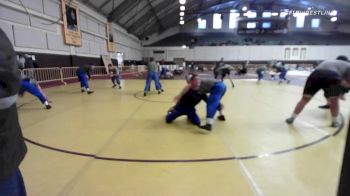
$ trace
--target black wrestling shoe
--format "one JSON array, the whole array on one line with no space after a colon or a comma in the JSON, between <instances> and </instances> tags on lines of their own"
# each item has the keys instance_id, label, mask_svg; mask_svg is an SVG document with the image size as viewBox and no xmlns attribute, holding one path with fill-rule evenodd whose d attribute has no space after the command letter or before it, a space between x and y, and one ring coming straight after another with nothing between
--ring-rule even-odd
<instances>
[{"instance_id":1,"label":"black wrestling shoe","mask_svg":"<svg viewBox=\"0 0 350 196\"><path fill-rule=\"evenodd\" d=\"M206 134L211 132L212 128L212 125L208 124L201 126L199 126L200 129L198 130L202 133L206 133Z\"/></svg>"},{"instance_id":2,"label":"black wrestling shoe","mask_svg":"<svg viewBox=\"0 0 350 196\"><path fill-rule=\"evenodd\" d=\"M318 106L318 108L323 109L329 109L330 107L330 105L326 104L327 105Z\"/></svg>"},{"instance_id":3,"label":"black wrestling shoe","mask_svg":"<svg viewBox=\"0 0 350 196\"><path fill-rule=\"evenodd\" d=\"M119 85L119 89L122 89L121 85L120 87Z\"/></svg>"},{"instance_id":4,"label":"black wrestling shoe","mask_svg":"<svg viewBox=\"0 0 350 196\"><path fill-rule=\"evenodd\" d=\"M332 122L331 127L335 128L340 127L341 124L338 122Z\"/></svg>"},{"instance_id":5,"label":"black wrestling shoe","mask_svg":"<svg viewBox=\"0 0 350 196\"><path fill-rule=\"evenodd\" d=\"M52 107L53 106L49 105L44 106L47 108L45 109L49 109L48 110L52 108Z\"/></svg>"},{"instance_id":6,"label":"black wrestling shoe","mask_svg":"<svg viewBox=\"0 0 350 196\"><path fill-rule=\"evenodd\" d=\"M158 91L158 94L161 94L161 91Z\"/></svg>"},{"instance_id":7,"label":"black wrestling shoe","mask_svg":"<svg viewBox=\"0 0 350 196\"><path fill-rule=\"evenodd\" d=\"M286 123L290 125L293 124L293 123L295 119L293 118L288 118L287 120L286 118Z\"/></svg>"},{"instance_id":8,"label":"black wrestling shoe","mask_svg":"<svg viewBox=\"0 0 350 196\"><path fill-rule=\"evenodd\" d=\"M144 96L146 96L146 92L144 92Z\"/></svg>"},{"instance_id":9,"label":"black wrestling shoe","mask_svg":"<svg viewBox=\"0 0 350 196\"><path fill-rule=\"evenodd\" d=\"M87 91L87 94L91 94L95 92L93 91L89 90L91 91Z\"/></svg>"},{"instance_id":10,"label":"black wrestling shoe","mask_svg":"<svg viewBox=\"0 0 350 196\"><path fill-rule=\"evenodd\" d=\"M216 118L221 121L225 121L226 120L224 115L220 115Z\"/></svg>"},{"instance_id":11,"label":"black wrestling shoe","mask_svg":"<svg viewBox=\"0 0 350 196\"><path fill-rule=\"evenodd\" d=\"M164 89L161 89L161 92L164 92Z\"/></svg>"},{"instance_id":12,"label":"black wrestling shoe","mask_svg":"<svg viewBox=\"0 0 350 196\"><path fill-rule=\"evenodd\" d=\"M115 84L111 87L114 88L118 85Z\"/></svg>"},{"instance_id":13,"label":"black wrestling shoe","mask_svg":"<svg viewBox=\"0 0 350 196\"><path fill-rule=\"evenodd\" d=\"M83 89L81 89L81 92L84 93L86 91Z\"/></svg>"}]
</instances>

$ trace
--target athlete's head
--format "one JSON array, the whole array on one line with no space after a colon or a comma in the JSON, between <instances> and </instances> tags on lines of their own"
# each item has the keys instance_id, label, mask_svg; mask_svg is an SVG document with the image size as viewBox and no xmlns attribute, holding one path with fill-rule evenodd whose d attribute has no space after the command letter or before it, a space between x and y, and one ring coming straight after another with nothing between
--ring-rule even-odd
<instances>
[{"instance_id":1,"label":"athlete's head","mask_svg":"<svg viewBox=\"0 0 350 196\"><path fill-rule=\"evenodd\" d=\"M345 61L349 62L348 57L344 55L341 55L339 56L335 59Z\"/></svg>"},{"instance_id":2,"label":"athlete's head","mask_svg":"<svg viewBox=\"0 0 350 196\"><path fill-rule=\"evenodd\" d=\"M186 78L188 84L190 84L192 89L197 90L199 88L201 81L200 77L197 74L193 73L191 74L189 74Z\"/></svg>"}]
</instances>

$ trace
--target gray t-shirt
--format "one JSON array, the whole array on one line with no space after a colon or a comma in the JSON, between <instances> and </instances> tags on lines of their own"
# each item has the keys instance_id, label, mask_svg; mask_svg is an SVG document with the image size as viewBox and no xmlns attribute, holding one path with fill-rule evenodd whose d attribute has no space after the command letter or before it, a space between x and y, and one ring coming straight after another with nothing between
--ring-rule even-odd
<instances>
[{"instance_id":1,"label":"gray t-shirt","mask_svg":"<svg viewBox=\"0 0 350 196\"><path fill-rule=\"evenodd\" d=\"M201 79L201 84L200 82L199 90L198 90L200 94L205 94L209 93L211 89L216 83L220 82L220 81L213 79Z\"/></svg>"},{"instance_id":2,"label":"gray t-shirt","mask_svg":"<svg viewBox=\"0 0 350 196\"><path fill-rule=\"evenodd\" d=\"M234 70L234 69L231 65L225 64L217 68L218 71L221 70L225 69Z\"/></svg>"},{"instance_id":3,"label":"gray t-shirt","mask_svg":"<svg viewBox=\"0 0 350 196\"><path fill-rule=\"evenodd\" d=\"M113 75L119 75L120 74L119 67L115 66L111 66L113 67L109 70L112 74L113 72Z\"/></svg>"},{"instance_id":4,"label":"gray t-shirt","mask_svg":"<svg viewBox=\"0 0 350 196\"><path fill-rule=\"evenodd\" d=\"M343 80L350 80L350 63L345 61L339 60L326 60L319 64L316 68L316 70L329 70L333 71L337 73L341 76Z\"/></svg>"},{"instance_id":5,"label":"gray t-shirt","mask_svg":"<svg viewBox=\"0 0 350 196\"><path fill-rule=\"evenodd\" d=\"M148 71L157 72L158 72L158 68L159 64L153 61L152 61L148 63L147 67Z\"/></svg>"}]
</instances>

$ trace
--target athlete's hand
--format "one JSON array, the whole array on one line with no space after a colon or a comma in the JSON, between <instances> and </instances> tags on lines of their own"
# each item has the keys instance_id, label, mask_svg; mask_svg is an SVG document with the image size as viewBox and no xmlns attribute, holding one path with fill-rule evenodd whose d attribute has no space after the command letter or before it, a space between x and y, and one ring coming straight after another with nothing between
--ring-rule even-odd
<instances>
[{"instance_id":1,"label":"athlete's hand","mask_svg":"<svg viewBox=\"0 0 350 196\"><path fill-rule=\"evenodd\" d=\"M170 107L172 108L169 108L168 112L170 112L174 110L174 107Z\"/></svg>"},{"instance_id":2,"label":"athlete's hand","mask_svg":"<svg viewBox=\"0 0 350 196\"><path fill-rule=\"evenodd\" d=\"M346 99L344 94L343 94L342 95L341 94L339 98L341 98L339 99L345 101Z\"/></svg>"},{"instance_id":3,"label":"athlete's hand","mask_svg":"<svg viewBox=\"0 0 350 196\"><path fill-rule=\"evenodd\" d=\"M174 98L174 102L178 102L180 98L180 96L175 96Z\"/></svg>"}]
</instances>

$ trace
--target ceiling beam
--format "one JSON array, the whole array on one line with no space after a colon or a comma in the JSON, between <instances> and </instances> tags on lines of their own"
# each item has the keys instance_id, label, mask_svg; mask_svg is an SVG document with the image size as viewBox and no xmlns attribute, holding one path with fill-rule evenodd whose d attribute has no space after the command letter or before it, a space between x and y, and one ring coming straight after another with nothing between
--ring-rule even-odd
<instances>
[{"instance_id":1,"label":"ceiling beam","mask_svg":"<svg viewBox=\"0 0 350 196\"><path fill-rule=\"evenodd\" d=\"M137 7L137 11L136 9L134 16L129 18L126 22L123 23L127 26L129 26L127 24L132 20L134 20L135 21L137 16L141 13L142 13L143 9L144 11L145 9L148 5L147 4L145 5L140 9L138 9L139 4ZM141 0L137 0L139 1Z\"/></svg>"},{"instance_id":2,"label":"ceiling beam","mask_svg":"<svg viewBox=\"0 0 350 196\"><path fill-rule=\"evenodd\" d=\"M168 0L164 0L156 6L154 7L152 6L153 8L154 9L147 12L137 20L128 28L127 29L128 32L133 32L145 23L152 17L156 17L156 21L158 25L162 28L163 28L163 25L161 25L160 20L158 17L158 15L156 13L161 11L163 9L170 5L169 4ZM174 1L172 1L176 3L178 2Z\"/></svg>"},{"instance_id":3,"label":"ceiling beam","mask_svg":"<svg viewBox=\"0 0 350 196\"><path fill-rule=\"evenodd\" d=\"M90 2L86 2L85 4L92 8L94 10L100 13L101 11L96 7L89 1ZM112 22L120 26L124 29L126 29L126 26L125 25L118 22L119 21L116 21ZM89 0L85 0L87 1ZM133 35L135 35L134 33Z\"/></svg>"},{"instance_id":4,"label":"ceiling beam","mask_svg":"<svg viewBox=\"0 0 350 196\"><path fill-rule=\"evenodd\" d=\"M111 0L106 0L99 6L99 8L100 10L108 4ZM113 1L115 0L112 0Z\"/></svg>"},{"instance_id":5,"label":"ceiling beam","mask_svg":"<svg viewBox=\"0 0 350 196\"><path fill-rule=\"evenodd\" d=\"M126 14L132 9L135 7L138 1L130 0L124 0L123 2L111 11L108 15L108 21L114 22L118 21Z\"/></svg>"},{"instance_id":6,"label":"ceiling beam","mask_svg":"<svg viewBox=\"0 0 350 196\"><path fill-rule=\"evenodd\" d=\"M169 20L164 20L164 16L168 16L170 12L177 11L178 9L178 5L175 0L172 5L167 6L166 9L161 10L159 13L159 18L161 18L161 22L165 27ZM153 20L140 26L132 32L135 32L135 34L141 30L145 31L146 29L150 27L150 25L154 25L155 21ZM176 13L174 13L172 14L173 18L179 19L173 16L178 14Z\"/></svg>"},{"instance_id":7,"label":"ceiling beam","mask_svg":"<svg viewBox=\"0 0 350 196\"><path fill-rule=\"evenodd\" d=\"M161 33L167 29L165 28L167 28L173 24L178 24L179 20L179 18L178 17L174 17L174 15L178 15L178 9L176 9L170 12L166 12L168 13L166 15L162 17L162 21L160 21L164 24L166 22L170 21L169 25L168 25L163 29L158 30L158 33ZM139 35L139 37L144 37L156 32L157 32L157 29L154 28L154 21L151 22L153 23L148 24L145 28L141 29L137 29L139 30L135 31L135 34Z\"/></svg>"},{"instance_id":8,"label":"ceiling beam","mask_svg":"<svg viewBox=\"0 0 350 196\"><path fill-rule=\"evenodd\" d=\"M147 0L149 7L150 5L151 10L155 17L158 25L160 28L164 29L163 25L161 23L156 11L155 10L150 0ZM168 2L166 0L162 2Z\"/></svg>"}]
</instances>

